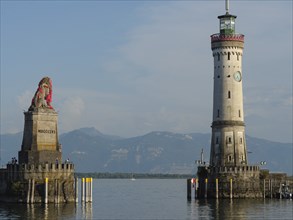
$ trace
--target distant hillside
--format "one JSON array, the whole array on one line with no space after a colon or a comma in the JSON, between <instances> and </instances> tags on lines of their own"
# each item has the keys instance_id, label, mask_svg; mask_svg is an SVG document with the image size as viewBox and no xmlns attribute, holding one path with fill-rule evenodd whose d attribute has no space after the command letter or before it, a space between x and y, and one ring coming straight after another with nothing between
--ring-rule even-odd
<instances>
[{"instance_id":1,"label":"distant hillside","mask_svg":"<svg viewBox=\"0 0 293 220\"><path fill-rule=\"evenodd\" d=\"M105 135L93 128L82 128L60 135L59 140L62 145L63 157L64 160L68 158L76 164L76 170L79 172L111 172L152 173L192 174L196 172L195 160L200 159L200 154L202 147L204 150L204 157L205 161L209 162L210 138L210 134L190 133L192 134L182 134L167 132L152 132L145 135L131 138L122 138L117 136ZM292 143L280 143L247 136L247 142L248 156L249 164L255 164L265 160L268 164L264 167L272 171L285 172L292 175ZM16 156L21 147L22 133L11 135L1 135L1 165L5 164L12 157Z\"/></svg>"}]
</instances>

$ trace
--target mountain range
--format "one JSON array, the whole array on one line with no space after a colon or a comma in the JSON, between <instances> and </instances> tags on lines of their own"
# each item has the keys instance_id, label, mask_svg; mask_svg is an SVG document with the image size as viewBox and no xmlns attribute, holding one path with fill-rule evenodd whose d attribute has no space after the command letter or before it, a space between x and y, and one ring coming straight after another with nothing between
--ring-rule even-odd
<instances>
[{"instance_id":1,"label":"mountain range","mask_svg":"<svg viewBox=\"0 0 293 220\"><path fill-rule=\"evenodd\" d=\"M146 173L195 174L197 167L195 161L200 159L202 148L204 153L204 161L209 162L210 141L211 135L198 133L181 134L163 131L151 132L145 135L129 138L124 138L117 136L104 134L93 128L82 128L59 135L59 141L62 145L63 160L68 159L75 163L76 172L111 172ZM268 169L272 172L285 172L289 175L293 174L292 162L293 150L292 143L283 143L247 136L246 138L249 164L258 164L262 161L266 161L266 165L262 166L263 169ZM21 148L22 136L22 132L14 134L2 134L0 139L1 153L1 167L13 158L18 156L18 152Z\"/></svg>"}]
</instances>

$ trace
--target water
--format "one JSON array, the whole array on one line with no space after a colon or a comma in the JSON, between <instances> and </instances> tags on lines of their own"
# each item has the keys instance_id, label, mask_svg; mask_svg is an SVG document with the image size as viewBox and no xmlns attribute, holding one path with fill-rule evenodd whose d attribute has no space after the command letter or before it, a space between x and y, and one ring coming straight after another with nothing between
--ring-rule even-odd
<instances>
[{"instance_id":1,"label":"water","mask_svg":"<svg viewBox=\"0 0 293 220\"><path fill-rule=\"evenodd\" d=\"M186 196L186 180L178 179L165 180L155 179L140 179L133 181L126 179L99 179L93 181L93 204L87 204L60 204L56 205L52 204L45 205L41 204L28 205L24 204L0 204L0 219L65 219L63 220L76 219L173 219L254 219L293 219L293 200L266 199L250 200L231 199L221 200L203 200L187 201Z\"/></svg>"}]
</instances>

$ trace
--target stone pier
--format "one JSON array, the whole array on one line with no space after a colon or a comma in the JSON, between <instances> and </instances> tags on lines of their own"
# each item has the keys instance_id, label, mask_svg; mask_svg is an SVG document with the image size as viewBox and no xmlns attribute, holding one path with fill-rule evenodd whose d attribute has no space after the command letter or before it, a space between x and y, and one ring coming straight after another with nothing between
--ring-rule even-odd
<instances>
[{"instance_id":1,"label":"stone pier","mask_svg":"<svg viewBox=\"0 0 293 220\"><path fill-rule=\"evenodd\" d=\"M7 164L6 168L0 169L0 201L13 202L36 203L40 202L47 203L54 203L73 202L77 201L76 196L74 170L74 164L68 161L62 163L62 149L58 139L58 114L51 105L52 99L52 82L49 77L45 77L38 83L38 88L33 98L30 106L27 112L24 112L25 117L23 137L21 148L18 155L18 161L15 157L11 162Z\"/></svg>"}]
</instances>

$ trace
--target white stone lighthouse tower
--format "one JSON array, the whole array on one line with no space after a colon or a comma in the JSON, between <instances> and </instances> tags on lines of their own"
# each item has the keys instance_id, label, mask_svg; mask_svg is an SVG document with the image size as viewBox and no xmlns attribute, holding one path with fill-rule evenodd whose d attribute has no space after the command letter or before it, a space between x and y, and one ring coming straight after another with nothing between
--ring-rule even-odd
<instances>
[{"instance_id":1,"label":"white stone lighthouse tower","mask_svg":"<svg viewBox=\"0 0 293 220\"><path fill-rule=\"evenodd\" d=\"M198 198L257 198L262 197L262 193L260 189L260 166L248 165L245 135L245 131L243 107L243 101L242 84L243 80L242 65L242 59L244 43L244 35L235 32L235 22L236 16L229 14L229 2L226 0L226 14L218 16L220 23L219 33L211 35L211 47L213 54L214 62L214 78L213 115L211 144L210 161L209 165L198 166L197 175L199 179Z\"/></svg>"},{"instance_id":2,"label":"white stone lighthouse tower","mask_svg":"<svg viewBox=\"0 0 293 220\"><path fill-rule=\"evenodd\" d=\"M247 156L245 136L244 114L243 110L242 75L242 59L244 43L244 35L235 32L235 22L236 16L229 14L229 2L226 0L226 14L218 16L220 22L219 33L211 35L211 48L213 53L214 63L214 84L213 107L212 137L211 142L210 165L213 166L232 166L247 165Z\"/></svg>"}]
</instances>

